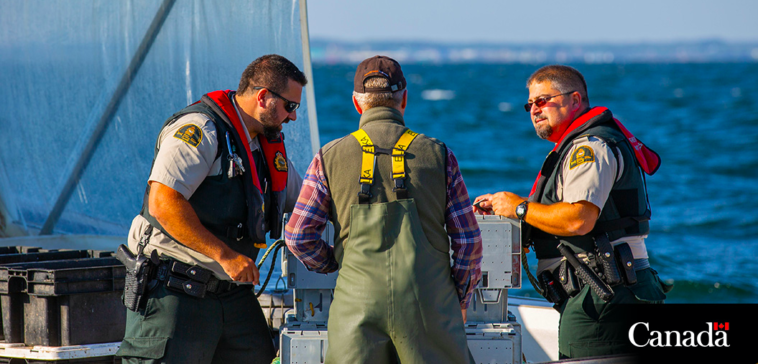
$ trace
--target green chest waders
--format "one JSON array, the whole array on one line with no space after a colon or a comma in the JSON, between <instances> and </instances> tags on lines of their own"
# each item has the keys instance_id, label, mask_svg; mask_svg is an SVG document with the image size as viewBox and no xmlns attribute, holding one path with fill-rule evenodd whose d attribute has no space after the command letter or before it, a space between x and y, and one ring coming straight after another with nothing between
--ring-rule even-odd
<instances>
[{"instance_id":1,"label":"green chest waders","mask_svg":"<svg viewBox=\"0 0 758 364\"><path fill-rule=\"evenodd\" d=\"M385 203L369 203L376 151L366 133L361 130L354 133L363 149L360 202L350 207L350 236L344 243L344 252L328 324L329 346L326 363L391 363L398 359L403 363L465 363L474 362L469 353L459 304L451 273L448 251L442 251L432 246L425 236L414 200L407 197L404 181L404 151L416 135L409 130L402 136L392 151L393 161L393 174L398 200Z\"/></svg>"}]
</instances>

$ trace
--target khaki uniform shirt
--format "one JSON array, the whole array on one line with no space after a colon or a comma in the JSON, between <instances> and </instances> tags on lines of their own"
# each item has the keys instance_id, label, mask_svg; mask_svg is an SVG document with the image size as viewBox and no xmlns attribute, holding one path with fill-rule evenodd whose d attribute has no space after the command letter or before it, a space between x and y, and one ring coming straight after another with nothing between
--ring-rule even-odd
<instances>
[{"instance_id":1,"label":"khaki uniform shirt","mask_svg":"<svg viewBox=\"0 0 758 364\"><path fill-rule=\"evenodd\" d=\"M558 197L562 202L571 203L582 201L587 201L602 209L606 202L615 181L619 179L624 167L623 158L619 150L614 154L610 147L601 139L591 136L586 136L575 139L567 156L563 161L556 180ZM629 244L635 259L644 259L648 258L645 242L646 235L626 237L613 241L612 246L625 242ZM562 258L544 259L538 262L538 272L547 269L553 269Z\"/></svg>"},{"instance_id":2,"label":"khaki uniform shirt","mask_svg":"<svg viewBox=\"0 0 758 364\"><path fill-rule=\"evenodd\" d=\"M162 131L159 137L160 145L149 180L161 183L181 193L188 200L206 177L218 175L227 171L221 171L221 158L216 159L218 144L215 125L206 115L193 113L181 117ZM171 239L158 229L153 229L148 246L143 250L149 255L152 250L188 264L197 265L210 270L220 279L231 280L218 262ZM288 176L285 206L285 211L292 211L296 202L302 182L302 178L288 157ZM143 216L137 215L133 220L128 237L129 248L135 252L143 233L149 224ZM177 131L189 125L196 127L191 144L177 135ZM261 147L257 138L251 138L246 126L242 125L251 150L254 152ZM198 129L201 135L197 144Z\"/></svg>"}]
</instances>

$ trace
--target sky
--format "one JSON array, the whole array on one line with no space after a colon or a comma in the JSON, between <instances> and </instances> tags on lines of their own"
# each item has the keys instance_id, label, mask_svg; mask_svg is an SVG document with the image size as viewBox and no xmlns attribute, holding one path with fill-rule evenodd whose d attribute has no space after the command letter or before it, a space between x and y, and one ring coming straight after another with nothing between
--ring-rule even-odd
<instances>
[{"instance_id":1,"label":"sky","mask_svg":"<svg viewBox=\"0 0 758 364\"><path fill-rule=\"evenodd\" d=\"M716 39L731 42L758 42L758 1L754 0L567 0L518 1L500 0L391 0L371 1L349 0L307 0L310 37L316 39L351 41L378 40L416 40L449 43L468 42L523 43L623 43L691 41Z\"/></svg>"}]
</instances>

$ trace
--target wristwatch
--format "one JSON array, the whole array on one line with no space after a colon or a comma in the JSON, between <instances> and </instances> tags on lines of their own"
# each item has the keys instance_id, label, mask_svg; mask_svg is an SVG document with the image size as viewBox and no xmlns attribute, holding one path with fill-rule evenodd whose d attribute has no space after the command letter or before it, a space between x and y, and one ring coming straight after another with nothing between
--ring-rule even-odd
<instances>
[{"instance_id":1,"label":"wristwatch","mask_svg":"<svg viewBox=\"0 0 758 364\"><path fill-rule=\"evenodd\" d=\"M524 201L518 205L515 210L516 215L522 222L525 218L528 210L528 201Z\"/></svg>"}]
</instances>

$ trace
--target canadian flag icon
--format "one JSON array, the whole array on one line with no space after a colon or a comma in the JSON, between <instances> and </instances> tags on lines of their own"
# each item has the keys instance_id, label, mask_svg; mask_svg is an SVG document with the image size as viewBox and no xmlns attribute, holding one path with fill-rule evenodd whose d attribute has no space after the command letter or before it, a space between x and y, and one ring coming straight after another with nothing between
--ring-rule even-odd
<instances>
[{"instance_id":1,"label":"canadian flag icon","mask_svg":"<svg viewBox=\"0 0 758 364\"><path fill-rule=\"evenodd\" d=\"M729 331L729 322L721 323L714 322L713 325L713 327L714 331L721 330Z\"/></svg>"}]
</instances>

